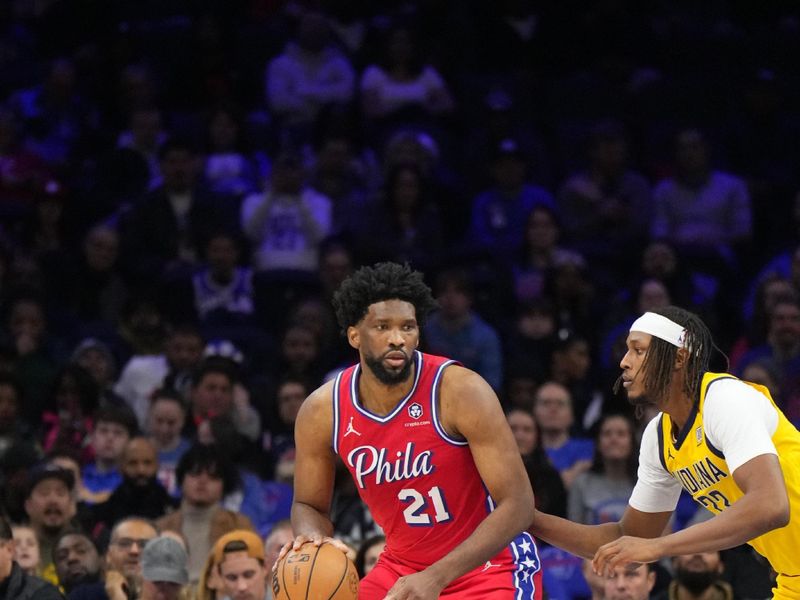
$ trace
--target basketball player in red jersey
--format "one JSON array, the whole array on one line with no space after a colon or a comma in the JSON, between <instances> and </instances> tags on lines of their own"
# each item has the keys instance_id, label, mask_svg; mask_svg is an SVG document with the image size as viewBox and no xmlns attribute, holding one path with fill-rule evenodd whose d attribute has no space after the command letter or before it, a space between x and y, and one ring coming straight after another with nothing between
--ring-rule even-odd
<instances>
[{"instance_id":1,"label":"basketball player in red jersey","mask_svg":"<svg viewBox=\"0 0 800 600\"><path fill-rule=\"evenodd\" d=\"M311 394L304 403L296 420L296 471L292 523L295 532L294 549L310 539L319 544L330 539L334 529L329 517L337 453L353 476L361 497L386 535L386 546L374 569L361 581L360 596L363 600L492 599L541 598L540 564L533 538L525 531L533 516L534 497L516 446L495 393L479 375L447 359L418 352L421 324L435 302L420 273L390 262L360 269L342 284L334 299L337 316L351 346L359 351L359 362Z\"/></svg>"}]
</instances>

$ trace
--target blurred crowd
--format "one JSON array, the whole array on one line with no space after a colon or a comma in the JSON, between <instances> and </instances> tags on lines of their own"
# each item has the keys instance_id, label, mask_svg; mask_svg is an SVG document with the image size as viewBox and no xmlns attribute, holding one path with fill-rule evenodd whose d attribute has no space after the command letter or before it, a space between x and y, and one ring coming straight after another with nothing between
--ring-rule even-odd
<instances>
[{"instance_id":1,"label":"blurred crowd","mask_svg":"<svg viewBox=\"0 0 800 600\"><path fill-rule=\"evenodd\" d=\"M614 387L629 325L642 312L674 303L701 314L719 343L718 368L766 385L793 423L800 421L800 74L800 11L794 3L705 2L537 1L357 0L11 0L0 4L0 504L14 534L18 566L76 598L155 598L144 581L172 584L158 593L236 596L221 565L229 553L267 569L287 537L294 473L294 419L307 394L357 358L336 325L330 301L340 282L361 265L383 260L406 262L424 273L440 305L421 334L424 351L453 357L485 377L500 397L528 468L540 509L591 524L619 518L635 481L638 441L646 414L636 414ZM331 513L338 536L348 542L361 566L376 558L382 535L343 469L338 475ZM581 560L553 548L541 550L550 598L606 597L583 578ZM750 550L724 552L726 591L747 598L769 597L769 572ZM664 592L683 567L666 563L640 577ZM701 518L690 502L682 502L673 528ZM722 572L721 562L688 558L685 563ZM175 566L156 576L147 567L152 538L151 567ZM263 599L270 586L235 598Z\"/></svg>"}]
</instances>

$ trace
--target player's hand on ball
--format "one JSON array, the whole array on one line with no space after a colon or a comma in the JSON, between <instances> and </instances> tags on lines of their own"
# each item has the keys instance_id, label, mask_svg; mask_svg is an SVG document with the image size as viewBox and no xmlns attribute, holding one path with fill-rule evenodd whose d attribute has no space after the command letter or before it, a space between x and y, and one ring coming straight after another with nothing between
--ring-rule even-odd
<instances>
[{"instance_id":1,"label":"player's hand on ball","mask_svg":"<svg viewBox=\"0 0 800 600\"><path fill-rule=\"evenodd\" d=\"M385 597L386 600L435 600L439 598L439 595L443 587L439 581L426 571L421 572L399 578L389 591Z\"/></svg>"},{"instance_id":2,"label":"player's hand on ball","mask_svg":"<svg viewBox=\"0 0 800 600\"><path fill-rule=\"evenodd\" d=\"M328 543L340 550L346 555L350 552L350 548L340 540L331 537L320 535L307 536L305 535L298 535L291 541L286 543L281 549L275 564L272 565L272 570L275 571L279 562L291 550L297 551L304 543L311 542L316 546L320 546L324 543Z\"/></svg>"}]
</instances>

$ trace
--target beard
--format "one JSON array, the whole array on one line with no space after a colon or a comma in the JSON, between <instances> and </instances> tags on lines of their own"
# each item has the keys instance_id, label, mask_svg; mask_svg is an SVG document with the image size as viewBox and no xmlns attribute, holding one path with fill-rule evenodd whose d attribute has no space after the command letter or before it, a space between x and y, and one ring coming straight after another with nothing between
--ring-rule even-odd
<instances>
[{"instance_id":1,"label":"beard","mask_svg":"<svg viewBox=\"0 0 800 600\"><path fill-rule=\"evenodd\" d=\"M718 578L718 574L710 571L694 571L678 567L675 571L675 580L692 594L698 596L712 585Z\"/></svg>"},{"instance_id":2,"label":"beard","mask_svg":"<svg viewBox=\"0 0 800 600\"><path fill-rule=\"evenodd\" d=\"M377 358L369 356L364 356L365 363L370 370L381 383L391 386L406 382L411 373L412 360L407 356L403 366L397 370L389 370L383 365L382 358Z\"/></svg>"}]
</instances>

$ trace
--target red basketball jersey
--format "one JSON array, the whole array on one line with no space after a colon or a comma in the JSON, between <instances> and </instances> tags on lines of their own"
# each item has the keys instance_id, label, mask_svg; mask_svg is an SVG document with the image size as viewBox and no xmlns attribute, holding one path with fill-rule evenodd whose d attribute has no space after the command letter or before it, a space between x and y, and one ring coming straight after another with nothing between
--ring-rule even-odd
<instances>
[{"instance_id":1,"label":"red basketball jersey","mask_svg":"<svg viewBox=\"0 0 800 600\"><path fill-rule=\"evenodd\" d=\"M495 507L479 474L466 441L450 437L444 430L438 418L440 381L444 370L455 361L415 351L413 359L415 363L413 388L388 415L380 416L368 411L358 399L359 364L349 368L337 375L333 395L333 446L354 478L361 497L386 535L386 546L381 559L418 571L437 561L466 539ZM514 549L507 548L487 563L507 573L508 581L523 577L525 570L533 585L533 574L540 569L534 545L524 544L529 553L515 561Z\"/></svg>"}]
</instances>

